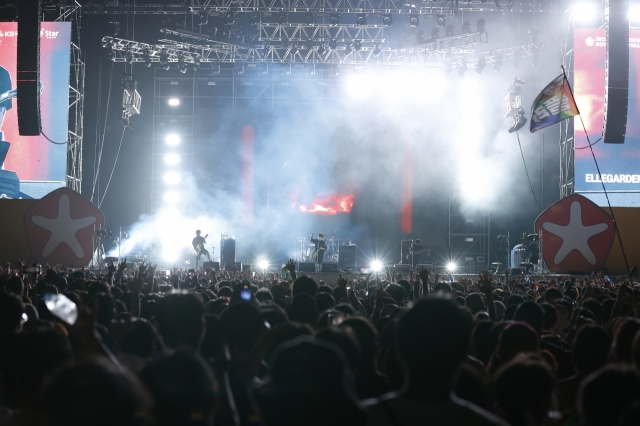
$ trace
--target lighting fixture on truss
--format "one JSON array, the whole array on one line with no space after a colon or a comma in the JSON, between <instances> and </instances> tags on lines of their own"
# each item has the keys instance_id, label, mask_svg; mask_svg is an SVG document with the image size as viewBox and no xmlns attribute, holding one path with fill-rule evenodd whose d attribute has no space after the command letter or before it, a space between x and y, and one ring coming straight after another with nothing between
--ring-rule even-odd
<instances>
[{"instance_id":1,"label":"lighting fixture on truss","mask_svg":"<svg viewBox=\"0 0 640 426\"><path fill-rule=\"evenodd\" d=\"M140 114L141 101L141 97L137 91L137 82L133 80L133 76L129 73L123 75L122 84L123 88L122 113L121 119L124 125L131 128L134 127L130 121L130 117L134 115Z\"/></svg>"},{"instance_id":2,"label":"lighting fixture on truss","mask_svg":"<svg viewBox=\"0 0 640 426\"><path fill-rule=\"evenodd\" d=\"M513 124L509 131L511 133L519 130L526 124L527 120L525 116L525 111L522 105L522 95L521 86L525 84L525 81L516 77L507 90L508 94L503 101L504 117L513 117Z\"/></svg>"}]
</instances>

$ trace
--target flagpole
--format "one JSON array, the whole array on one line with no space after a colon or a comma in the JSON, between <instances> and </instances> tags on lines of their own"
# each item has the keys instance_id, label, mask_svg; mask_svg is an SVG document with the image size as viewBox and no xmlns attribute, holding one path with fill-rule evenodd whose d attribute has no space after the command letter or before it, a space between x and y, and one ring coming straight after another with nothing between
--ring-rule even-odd
<instances>
[{"instance_id":1,"label":"flagpole","mask_svg":"<svg viewBox=\"0 0 640 426\"><path fill-rule=\"evenodd\" d=\"M600 169L595 156L589 137L587 130L581 115L574 95L564 67L562 64L561 66L563 73L564 79L572 95L584 133L587 139L590 150L599 176L603 191L605 195L614 226L615 233L617 234L618 239L622 252L627 272L630 270L624 247L622 241L613 210L611 206L607 191L606 190ZM574 181L575 179L575 168L574 170ZM575 148L575 138L574 140L574 150ZM562 97L560 101L562 102ZM562 96L564 96L563 92Z\"/></svg>"}]
</instances>

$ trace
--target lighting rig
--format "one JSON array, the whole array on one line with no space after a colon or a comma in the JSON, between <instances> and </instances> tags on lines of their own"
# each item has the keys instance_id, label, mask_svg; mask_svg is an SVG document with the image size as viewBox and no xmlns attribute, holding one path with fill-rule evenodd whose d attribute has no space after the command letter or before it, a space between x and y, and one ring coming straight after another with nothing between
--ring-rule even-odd
<instances>
[{"instance_id":1,"label":"lighting rig","mask_svg":"<svg viewBox=\"0 0 640 426\"><path fill-rule=\"evenodd\" d=\"M512 85L507 89L508 93L503 102L504 110L504 117L513 117L514 125L508 130L511 133L518 131L526 124L527 120L525 116L525 111L522 105L522 98L521 87L526 82L516 77L513 81Z\"/></svg>"}]
</instances>

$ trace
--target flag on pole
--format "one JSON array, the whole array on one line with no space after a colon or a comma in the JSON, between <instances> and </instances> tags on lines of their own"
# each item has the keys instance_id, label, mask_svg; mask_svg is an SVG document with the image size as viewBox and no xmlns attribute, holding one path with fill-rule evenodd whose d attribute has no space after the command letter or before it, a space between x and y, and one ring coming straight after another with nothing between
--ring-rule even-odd
<instances>
[{"instance_id":1,"label":"flag on pole","mask_svg":"<svg viewBox=\"0 0 640 426\"><path fill-rule=\"evenodd\" d=\"M532 106L530 129L531 133L574 116L579 115L579 112L569 84L564 73L563 73L546 86L540 94L536 98Z\"/></svg>"}]
</instances>

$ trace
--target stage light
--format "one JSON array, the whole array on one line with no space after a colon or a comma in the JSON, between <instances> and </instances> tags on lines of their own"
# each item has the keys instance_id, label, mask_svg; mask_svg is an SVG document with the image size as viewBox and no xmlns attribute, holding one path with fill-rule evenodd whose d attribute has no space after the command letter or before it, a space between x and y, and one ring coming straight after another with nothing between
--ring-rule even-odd
<instances>
[{"instance_id":1,"label":"stage light","mask_svg":"<svg viewBox=\"0 0 640 426\"><path fill-rule=\"evenodd\" d=\"M414 28L419 26L419 14L412 11L409 17L409 23L411 27L415 27Z\"/></svg>"},{"instance_id":2,"label":"stage light","mask_svg":"<svg viewBox=\"0 0 640 426\"><path fill-rule=\"evenodd\" d=\"M378 260L374 260L372 263L372 270L374 273L378 273L382 271L383 269L383 263Z\"/></svg>"},{"instance_id":3,"label":"stage light","mask_svg":"<svg viewBox=\"0 0 640 426\"><path fill-rule=\"evenodd\" d=\"M174 146L178 145L180 142L180 138L178 135L174 134L169 134L165 136L165 141L167 145Z\"/></svg>"},{"instance_id":4,"label":"stage light","mask_svg":"<svg viewBox=\"0 0 640 426\"><path fill-rule=\"evenodd\" d=\"M179 163L180 162L180 158L177 154L173 153L168 153L170 154L166 154L164 158L165 163L169 165L175 165Z\"/></svg>"},{"instance_id":5,"label":"stage light","mask_svg":"<svg viewBox=\"0 0 640 426\"><path fill-rule=\"evenodd\" d=\"M485 20L481 18L477 22L477 32L484 33L485 31Z\"/></svg>"},{"instance_id":6,"label":"stage light","mask_svg":"<svg viewBox=\"0 0 640 426\"><path fill-rule=\"evenodd\" d=\"M493 67L495 72L500 72L501 67L502 65L503 59L501 55L497 55L494 63L494 67Z\"/></svg>"},{"instance_id":7,"label":"stage light","mask_svg":"<svg viewBox=\"0 0 640 426\"><path fill-rule=\"evenodd\" d=\"M448 25L446 29L446 35L448 36L452 36L454 33L454 26L452 25Z\"/></svg>"},{"instance_id":8,"label":"stage light","mask_svg":"<svg viewBox=\"0 0 640 426\"><path fill-rule=\"evenodd\" d=\"M166 51L162 51L161 53L160 51L159 60L160 64L163 69L168 70L170 69L169 58L169 56L167 52Z\"/></svg>"},{"instance_id":9,"label":"stage light","mask_svg":"<svg viewBox=\"0 0 640 426\"><path fill-rule=\"evenodd\" d=\"M165 261L172 262L178 259L179 255L178 251L174 249L168 248L164 250L162 256Z\"/></svg>"},{"instance_id":10,"label":"stage light","mask_svg":"<svg viewBox=\"0 0 640 426\"><path fill-rule=\"evenodd\" d=\"M331 13L330 16L330 25L335 26L339 25L340 23L340 15L337 13Z\"/></svg>"},{"instance_id":11,"label":"stage light","mask_svg":"<svg viewBox=\"0 0 640 426\"><path fill-rule=\"evenodd\" d=\"M352 44L352 49L356 51L360 51L362 46L361 45L361 41L359 40L354 40Z\"/></svg>"},{"instance_id":12,"label":"stage light","mask_svg":"<svg viewBox=\"0 0 640 426\"><path fill-rule=\"evenodd\" d=\"M367 24L366 14L364 13L357 13L356 16L356 24L362 26L366 26Z\"/></svg>"},{"instance_id":13,"label":"stage light","mask_svg":"<svg viewBox=\"0 0 640 426\"><path fill-rule=\"evenodd\" d=\"M466 62L464 62L461 67L460 67L458 71L458 75L461 77L464 77L465 74L468 69Z\"/></svg>"},{"instance_id":14,"label":"stage light","mask_svg":"<svg viewBox=\"0 0 640 426\"><path fill-rule=\"evenodd\" d=\"M269 262L265 259L260 259L258 262L258 266L261 270L266 271L269 267Z\"/></svg>"},{"instance_id":15,"label":"stage light","mask_svg":"<svg viewBox=\"0 0 640 426\"><path fill-rule=\"evenodd\" d=\"M129 49L126 54L126 63L131 64L132 64L134 59L133 52L132 53Z\"/></svg>"},{"instance_id":16,"label":"stage light","mask_svg":"<svg viewBox=\"0 0 640 426\"><path fill-rule=\"evenodd\" d=\"M143 60L146 67L151 67L151 60L150 51L147 49L146 48L143 52Z\"/></svg>"},{"instance_id":17,"label":"stage light","mask_svg":"<svg viewBox=\"0 0 640 426\"><path fill-rule=\"evenodd\" d=\"M187 69L185 61L183 56L178 57L177 66L180 73L186 73Z\"/></svg>"},{"instance_id":18,"label":"stage light","mask_svg":"<svg viewBox=\"0 0 640 426\"><path fill-rule=\"evenodd\" d=\"M446 17L443 15L436 15L436 25L443 28L446 27Z\"/></svg>"},{"instance_id":19,"label":"stage light","mask_svg":"<svg viewBox=\"0 0 640 426\"><path fill-rule=\"evenodd\" d=\"M173 185L180 183L182 179L180 173L173 171L171 171L164 174L164 181L166 184Z\"/></svg>"},{"instance_id":20,"label":"stage light","mask_svg":"<svg viewBox=\"0 0 640 426\"><path fill-rule=\"evenodd\" d=\"M478 75L482 74L483 71L486 66L486 62L483 56L478 61L478 63L476 67L476 72Z\"/></svg>"},{"instance_id":21,"label":"stage light","mask_svg":"<svg viewBox=\"0 0 640 426\"><path fill-rule=\"evenodd\" d=\"M311 12L306 12L304 16L304 23L308 25L313 24L314 20L314 14Z\"/></svg>"},{"instance_id":22,"label":"stage light","mask_svg":"<svg viewBox=\"0 0 640 426\"><path fill-rule=\"evenodd\" d=\"M199 57L195 57L197 58L194 58L194 62L193 67L194 67L194 71L198 71L200 69L201 65L201 61Z\"/></svg>"},{"instance_id":23,"label":"stage light","mask_svg":"<svg viewBox=\"0 0 640 426\"><path fill-rule=\"evenodd\" d=\"M180 197L179 193L175 191L167 191L164 195L163 197L164 201L168 203L173 204L177 203L179 201Z\"/></svg>"},{"instance_id":24,"label":"stage light","mask_svg":"<svg viewBox=\"0 0 640 426\"><path fill-rule=\"evenodd\" d=\"M471 33L471 26L469 21L463 23L462 28L463 33Z\"/></svg>"},{"instance_id":25,"label":"stage light","mask_svg":"<svg viewBox=\"0 0 640 426\"><path fill-rule=\"evenodd\" d=\"M179 106L180 104L180 100L177 98L170 98L168 101L168 105L171 106Z\"/></svg>"},{"instance_id":26,"label":"stage light","mask_svg":"<svg viewBox=\"0 0 640 426\"><path fill-rule=\"evenodd\" d=\"M382 18L382 22L384 27L391 27L393 22L393 19L391 14L384 14Z\"/></svg>"},{"instance_id":27,"label":"stage light","mask_svg":"<svg viewBox=\"0 0 640 426\"><path fill-rule=\"evenodd\" d=\"M588 22L594 20L598 15L598 8L594 2L580 2L575 4L571 7L572 13L573 18L578 21L584 22Z\"/></svg>"},{"instance_id":28,"label":"stage light","mask_svg":"<svg viewBox=\"0 0 640 426\"><path fill-rule=\"evenodd\" d=\"M381 54L381 50L379 49L379 45L376 44L375 47L374 51L372 53L373 56L377 57Z\"/></svg>"},{"instance_id":29,"label":"stage light","mask_svg":"<svg viewBox=\"0 0 640 426\"><path fill-rule=\"evenodd\" d=\"M450 261L447 265L447 271L450 272L454 272L456 270L457 266L455 263L451 262Z\"/></svg>"}]
</instances>

